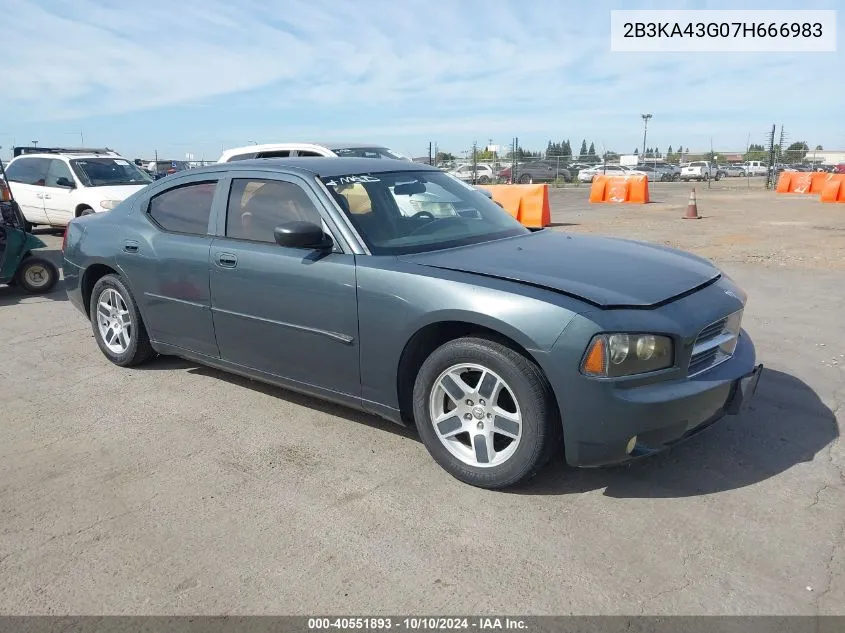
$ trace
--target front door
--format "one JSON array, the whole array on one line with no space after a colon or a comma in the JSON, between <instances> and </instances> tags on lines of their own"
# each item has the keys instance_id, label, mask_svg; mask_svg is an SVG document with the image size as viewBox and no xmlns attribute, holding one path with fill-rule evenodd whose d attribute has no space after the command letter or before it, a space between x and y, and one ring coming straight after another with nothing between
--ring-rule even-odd
<instances>
[{"instance_id":1,"label":"front door","mask_svg":"<svg viewBox=\"0 0 845 633\"><path fill-rule=\"evenodd\" d=\"M151 339L185 350L216 358L218 354L211 314L209 283L209 253L213 237L209 233L209 223L218 180L206 176L174 186L154 195L147 201L140 201L150 222L148 231L132 238L117 235L121 249L119 263L133 282L133 290L139 303Z\"/></svg>"},{"instance_id":2,"label":"front door","mask_svg":"<svg viewBox=\"0 0 845 633\"><path fill-rule=\"evenodd\" d=\"M44 193L44 207L48 222L55 226L66 226L74 216L75 210L74 193L76 185L68 165L60 159L50 159L46 177L46 185Z\"/></svg>"},{"instance_id":3,"label":"front door","mask_svg":"<svg viewBox=\"0 0 845 633\"><path fill-rule=\"evenodd\" d=\"M211 296L214 325L221 358L245 367L290 380L344 394L360 396L359 357L355 255L339 252L322 253L314 250L282 247L274 243L273 228L290 221L305 220L326 226L318 209L322 203L307 190L304 182L279 176L268 179L264 173L231 180L225 220L219 220L221 237L215 238L211 250Z\"/></svg>"}]
</instances>

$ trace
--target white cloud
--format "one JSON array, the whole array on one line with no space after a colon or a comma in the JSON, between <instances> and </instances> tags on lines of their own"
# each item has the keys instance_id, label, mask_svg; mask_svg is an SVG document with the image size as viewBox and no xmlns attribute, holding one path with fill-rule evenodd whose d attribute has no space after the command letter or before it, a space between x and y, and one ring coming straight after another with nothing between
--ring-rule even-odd
<instances>
[{"instance_id":1,"label":"white cloud","mask_svg":"<svg viewBox=\"0 0 845 633\"><path fill-rule=\"evenodd\" d=\"M283 124L251 128L256 133L406 139L440 134L467 140L494 135L552 137L575 134L635 146L640 134L639 112L655 112L654 133L698 143L716 132L726 143L745 142L745 133L787 119L794 129L805 125L806 135L827 144L845 142L845 125L837 114L845 92L835 73L841 72L841 55L622 54L609 52L609 7L596 8L551 0L435 3L423 0L345 2L326 0L259 2L186 1L161 7L142 3L100 3L93 0L54 3L7 0L4 10L4 107L14 116L35 122L127 113L205 102L221 111L221 124L245 129L251 122L227 121L219 97L238 94L237 103L278 111ZM349 124L318 125L310 121L336 120L343 115ZM198 138L201 130L185 130L185 137Z\"/></svg>"}]
</instances>

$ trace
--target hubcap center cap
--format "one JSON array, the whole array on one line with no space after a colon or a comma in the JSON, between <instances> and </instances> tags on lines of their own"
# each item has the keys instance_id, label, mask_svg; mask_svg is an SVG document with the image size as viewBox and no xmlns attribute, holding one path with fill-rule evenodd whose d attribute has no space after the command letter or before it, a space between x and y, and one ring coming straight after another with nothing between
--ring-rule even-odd
<instances>
[{"instance_id":1,"label":"hubcap center cap","mask_svg":"<svg viewBox=\"0 0 845 633\"><path fill-rule=\"evenodd\" d=\"M471 409L472 414L475 419L480 420L484 418L485 412L484 408L480 406L476 406Z\"/></svg>"}]
</instances>

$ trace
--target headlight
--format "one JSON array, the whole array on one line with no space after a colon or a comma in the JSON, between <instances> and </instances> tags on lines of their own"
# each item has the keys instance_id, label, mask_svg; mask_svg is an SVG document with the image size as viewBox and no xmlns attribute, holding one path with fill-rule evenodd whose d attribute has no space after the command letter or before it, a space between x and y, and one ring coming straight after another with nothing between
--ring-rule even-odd
<instances>
[{"instance_id":1,"label":"headlight","mask_svg":"<svg viewBox=\"0 0 845 633\"><path fill-rule=\"evenodd\" d=\"M103 209L110 210L114 208L122 202L121 200L102 200L99 204Z\"/></svg>"},{"instance_id":2,"label":"headlight","mask_svg":"<svg viewBox=\"0 0 845 633\"><path fill-rule=\"evenodd\" d=\"M582 373L589 376L608 377L616 377L633 375L656 371L672 367L674 359L672 338L653 334L640 334L614 333L597 335L592 340L586 351L581 367Z\"/></svg>"}]
</instances>

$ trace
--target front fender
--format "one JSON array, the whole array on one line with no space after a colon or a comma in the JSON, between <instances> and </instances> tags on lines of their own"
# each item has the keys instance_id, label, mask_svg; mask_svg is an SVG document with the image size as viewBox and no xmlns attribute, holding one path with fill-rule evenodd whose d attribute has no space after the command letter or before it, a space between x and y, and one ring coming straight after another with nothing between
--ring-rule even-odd
<instances>
[{"instance_id":1,"label":"front fender","mask_svg":"<svg viewBox=\"0 0 845 633\"><path fill-rule=\"evenodd\" d=\"M361 264L357 268L360 359L363 399L398 409L397 373L403 352L414 335L427 326L437 323L462 323L480 326L496 332L514 341L538 359L547 355L565 328L577 313L576 302L582 311L585 305L565 296L542 289L508 281L445 270L398 261L394 258L360 257Z\"/></svg>"},{"instance_id":2,"label":"front fender","mask_svg":"<svg viewBox=\"0 0 845 633\"><path fill-rule=\"evenodd\" d=\"M24 253L34 249L44 248L48 245L38 237L32 234L28 233L25 240L24 245Z\"/></svg>"}]
</instances>

